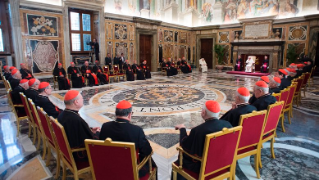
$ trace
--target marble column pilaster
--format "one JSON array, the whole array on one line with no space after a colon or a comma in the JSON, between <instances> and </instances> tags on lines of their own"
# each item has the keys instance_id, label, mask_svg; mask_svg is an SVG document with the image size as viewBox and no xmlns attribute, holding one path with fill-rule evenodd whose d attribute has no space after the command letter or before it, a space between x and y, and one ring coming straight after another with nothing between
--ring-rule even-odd
<instances>
[{"instance_id":1,"label":"marble column pilaster","mask_svg":"<svg viewBox=\"0 0 319 180\"><path fill-rule=\"evenodd\" d=\"M20 68L20 63L24 63L23 52L22 44L23 44L22 40L20 18L20 0L9 0L11 13L12 14L11 18L12 32L12 37L14 50L13 59L15 62L15 66L18 68Z\"/></svg>"},{"instance_id":2,"label":"marble column pilaster","mask_svg":"<svg viewBox=\"0 0 319 180\"><path fill-rule=\"evenodd\" d=\"M69 7L68 5L64 4L63 13L63 24L64 30L63 28L64 36L64 44L65 62L65 67L68 67L70 63L71 61L72 63L72 58L71 54L70 43L71 43L69 33L70 29L69 28L69 15L68 11Z\"/></svg>"}]
</instances>

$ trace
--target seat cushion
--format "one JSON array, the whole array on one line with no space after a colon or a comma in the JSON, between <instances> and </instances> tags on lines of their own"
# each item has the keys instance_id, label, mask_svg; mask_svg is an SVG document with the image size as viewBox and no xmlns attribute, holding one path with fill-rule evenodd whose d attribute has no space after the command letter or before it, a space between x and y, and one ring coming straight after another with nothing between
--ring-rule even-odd
<instances>
[{"instance_id":1,"label":"seat cushion","mask_svg":"<svg viewBox=\"0 0 319 180\"><path fill-rule=\"evenodd\" d=\"M90 166L88 161L75 161L78 171L79 170L86 168Z\"/></svg>"}]
</instances>

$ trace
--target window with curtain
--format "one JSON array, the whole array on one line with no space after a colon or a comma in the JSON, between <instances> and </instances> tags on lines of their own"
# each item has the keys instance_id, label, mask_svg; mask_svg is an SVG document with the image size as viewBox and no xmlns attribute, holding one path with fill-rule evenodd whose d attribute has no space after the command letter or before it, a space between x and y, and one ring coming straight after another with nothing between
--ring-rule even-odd
<instances>
[{"instance_id":1,"label":"window with curtain","mask_svg":"<svg viewBox=\"0 0 319 180\"><path fill-rule=\"evenodd\" d=\"M88 11L78 10L70 10L69 13L70 30L71 46L71 52L74 53L87 53L91 50L91 46L88 44L92 41L94 33L92 28L93 22L93 13Z\"/></svg>"}]
</instances>

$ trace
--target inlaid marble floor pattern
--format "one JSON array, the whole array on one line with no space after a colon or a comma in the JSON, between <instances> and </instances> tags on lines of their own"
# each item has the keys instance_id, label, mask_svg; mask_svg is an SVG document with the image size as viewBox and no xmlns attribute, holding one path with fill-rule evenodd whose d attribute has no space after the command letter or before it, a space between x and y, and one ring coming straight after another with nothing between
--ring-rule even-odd
<instances>
[{"instance_id":1,"label":"inlaid marble floor pattern","mask_svg":"<svg viewBox=\"0 0 319 180\"><path fill-rule=\"evenodd\" d=\"M259 79L258 77L238 76L215 72L201 73L195 71L191 74L181 74L171 77L166 77L158 73L153 73L152 78L145 81L123 82L117 82L102 86L79 89L84 98L84 106L80 111L81 116L87 121L90 126L100 126L105 122L114 120L114 114L116 103L123 99L129 100L133 105L134 115L132 119L132 123L142 127L154 151L153 157L158 167L158 177L162 180L170 179L171 165L177 158L176 148L179 142L179 131L174 130L174 125L184 123L189 130L203 122L199 112L205 101L211 99L218 101L221 106L222 114L229 110L231 102L233 102L236 89L242 85L252 91L254 83ZM280 125L278 128L275 149L276 159L272 159L270 155L269 143L263 144L262 155L263 168L260 169L261 179L319 179L319 130L319 111L318 107L319 95L317 91L319 84L317 83L319 79L315 78L313 87L309 87L301 106L294 108L292 124L285 123L286 133L282 133ZM45 160L41 160L42 146L38 152L27 135L27 123L22 122L21 134L16 138L16 127L15 120L4 97L0 105L0 146L0 179L48 179L52 179L56 172L56 161L53 157L48 167L45 166ZM254 169L254 157L248 157L238 161L236 171L236 179L257 179ZM64 109L63 98L66 91L55 91L50 98L56 105ZM91 179L90 174L84 174L80 179ZM68 179L72 179L72 173L68 172Z\"/></svg>"}]
</instances>

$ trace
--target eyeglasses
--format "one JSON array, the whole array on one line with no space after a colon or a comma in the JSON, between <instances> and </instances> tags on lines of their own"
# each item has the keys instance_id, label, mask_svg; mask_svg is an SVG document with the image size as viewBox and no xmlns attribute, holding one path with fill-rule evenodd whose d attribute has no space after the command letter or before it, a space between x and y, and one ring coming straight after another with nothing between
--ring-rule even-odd
<instances>
[{"instance_id":1,"label":"eyeglasses","mask_svg":"<svg viewBox=\"0 0 319 180\"><path fill-rule=\"evenodd\" d=\"M131 115L135 114L133 113L135 112L131 112Z\"/></svg>"}]
</instances>

